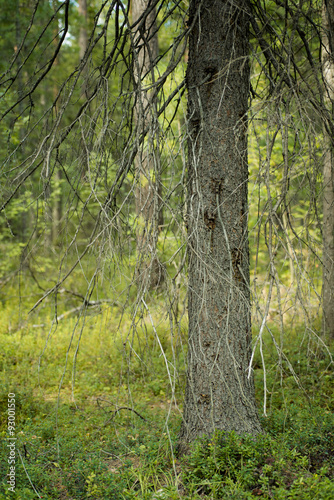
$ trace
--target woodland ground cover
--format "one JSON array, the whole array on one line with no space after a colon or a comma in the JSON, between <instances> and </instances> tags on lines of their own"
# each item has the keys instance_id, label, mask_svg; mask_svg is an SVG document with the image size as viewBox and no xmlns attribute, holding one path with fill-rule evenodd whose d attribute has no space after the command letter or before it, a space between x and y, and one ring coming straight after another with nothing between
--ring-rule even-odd
<instances>
[{"instance_id":1,"label":"woodland ground cover","mask_svg":"<svg viewBox=\"0 0 334 500\"><path fill-rule=\"evenodd\" d=\"M263 335L267 397L267 415L261 418L265 434L256 439L218 432L210 438L204 438L195 443L189 457L179 458L175 452L180 424L185 377L184 361L186 329L182 327L177 338L171 342L167 321L159 323L159 343L151 327L128 343L127 333L131 319L118 307L109 308L107 303L87 311L83 333L79 326L73 334L75 323L82 321L74 314L65 315L54 332L47 322L47 316L54 305L51 300L28 320L23 320L39 293L36 283L26 276L20 287L21 299L14 285L1 294L1 433L3 437L1 451L1 499L13 498L25 500L38 498L61 499L151 499L166 498L251 499L255 498L330 499L334 497L334 397L332 387L332 365L322 343L295 326L285 330L286 358L279 360L268 333ZM13 496L6 483L8 449L6 417L8 392L15 392L17 428L16 492ZM173 400L161 346L167 355L173 348L178 352L177 381ZM254 364L256 393L260 414L263 406L264 374L261 356L258 349ZM156 311L164 309L158 292L152 299ZM68 310L76 304L73 296L65 302ZM118 321L123 313L121 330ZM291 375L290 362L295 374Z\"/></svg>"},{"instance_id":2,"label":"woodland ground cover","mask_svg":"<svg viewBox=\"0 0 334 500\"><path fill-rule=\"evenodd\" d=\"M2 2L0 136L1 175L0 240L0 393L2 448L0 498L32 499L231 498L333 498L333 308L333 115L333 11L331 2L253 1L213 2L204 1L104 2L34 2ZM253 369L255 375L256 397L264 433L255 439L219 432L195 442L186 458L176 454L184 403L189 416L206 415L190 425L199 435L205 418L205 429L240 429L251 413L250 434L260 431L252 389L244 372ZM8 394L15 394L16 489L13 495L8 491ZM201 359L208 371L196 374L198 393L188 405L185 399L187 347L189 337L200 339L188 362ZM249 365L250 331L248 315L252 312L254 358ZM248 278L247 222L250 248L250 282ZM201 344L201 332L213 334ZM134 9L146 3L146 10L135 14ZM243 327L238 327L242 309L244 313ZM213 34L220 36L212 50ZM226 29L216 23L223 17Z\"/></svg>"}]
</instances>

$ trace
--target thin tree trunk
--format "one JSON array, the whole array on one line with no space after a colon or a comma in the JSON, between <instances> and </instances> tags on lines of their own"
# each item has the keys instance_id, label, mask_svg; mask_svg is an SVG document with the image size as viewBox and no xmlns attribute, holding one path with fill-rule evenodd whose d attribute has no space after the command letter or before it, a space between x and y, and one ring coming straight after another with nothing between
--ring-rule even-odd
<instances>
[{"instance_id":1,"label":"thin tree trunk","mask_svg":"<svg viewBox=\"0 0 334 500\"><path fill-rule=\"evenodd\" d=\"M80 20L79 43L79 52L80 60L82 60L85 54L87 47L88 43L87 24L88 17L87 12L87 0L79 0L78 5L78 9Z\"/></svg>"},{"instance_id":2,"label":"thin tree trunk","mask_svg":"<svg viewBox=\"0 0 334 500\"><path fill-rule=\"evenodd\" d=\"M154 145L158 138L158 123L154 102L150 102L153 92L146 89L154 82L154 68L158 55L158 42L156 22L156 8L151 9L154 0L133 0L132 5L132 18L133 24L144 15L143 19L134 28L134 41L136 48L136 53L134 63L135 82L137 87L136 92L135 118L139 134L143 133L145 129L150 128L147 136L146 147L138 153L135 162L137 177L137 184L135 196L136 200L136 211L138 223L137 238L137 250L140 261L139 274L145 289L158 286L163 280L162 268L157 256L156 251L159 228L163 223L160 199L161 199L160 166L158 146Z\"/></svg>"},{"instance_id":3,"label":"thin tree trunk","mask_svg":"<svg viewBox=\"0 0 334 500\"><path fill-rule=\"evenodd\" d=\"M61 224L63 208L62 200L62 196L61 189L59 191L59 187L61 186L62 175L61 177L61 171L59 168L55 168L54 177L55 184L54 188L55 188L53 195L52 214L51 240L52 245L55 246L61 232Z\"/></svg>"},{"instance_id":4,"label":"thin tree trunk","mask_svg":"<svg viewBox=\"0 0 334 500\"><path fill-rule=\"evenodd\" d=\"M251 336L248 241L247 226L247 188L248 176L247 153L247 116L249 85L247 2L240 0L232 3L226 0L192 0L190 4L189 25L195 24L189 39L189 58L187 74L188 98L188 112L189 200L188 213L189 291L188 304L189 326L187 383L184 408L184 417L180 435L180 452L186 451L187 444L202 434L210 434L216 429L254 434L261 432L255 400L253 378L247 376L251 352Z\"/></svg>"},{"instance_id":5,"label":"thin tree trunk","mask_svg":"<svg viewBox=\"0 0 334 500\"><path fill-rule=\"evenodd\" d=\"M329 127L324 129L325 139L324 165L323 178L323 285L323 318L324 332L332 338L334 338L334 156L334 138L328 131ZM330 109L332 123L334 116L334 2L331 0L324 0L322 12L323 34L322 58L324 85L324 97Z\"/></svg>"},{"instance_id":6,"label":"thin tree trunk","mask_svg":"<svg viewBox=\"0 0 334 500\"><path fill-rule=\"evenodd\" d=\"M88 25L88 21L87 0L78 0L78 10L80 26L78 42L79 48L79 56L81 62L83 60L88 46L88 33L87 29ZM86 141L82 138L80 139L79 156L81 164L81 175L84 179L89 167L89 140L87 137ZM89 89L90 85L89 80L89 60L86 62L81 75L83 80L82 87L82 97L84 99L89 97ZM86 112L89 114L89 107Z\"/></svg>"},{"instance_id":7,"label":"thin tree trunk","mask_svg":"<svg viewBox=\"0 0 334 500\"><path fill-rule=\"evenodd\" d=\"M54 178L55 185L51 185L51 179L48 185L48 200L50 204L49 211L49 216L51 220L50 235L50 244L54 247L61 230L62 208L62 194L59 187L62 177L61 170L56 166L55 166L53 179ZM59 40L59 25L57 21L54 32L55 35L53 43L56 48ZM53 88L53 97L55 101L58 94L58 85L55 81ZM54 67L55 69L59 68L60 62L60 56L59 53L54 62ZM56 12L57 2L53 0L53 7ZM55 111L58 112L58 102L55 106Z\"/></svg>"},{"instance_id":8,"label":"thin tree trunk","mask_svg":"<svg viewBox=\"0 0 334 500\"><path fill-rule=\"evenodd\" d=\"M17 0L16 4L15 17L16 38L15 39L15 52L20 45L21 39L21 23L20 4L20 0ZM20 235L21 241L26 242L27 232L29 228L28 220L29 222L29 212L23 210L20 223ZM22 63L22 55L18 54L17 60L16 64L18 69L17 78L17 87L18 95L20 98L23 94L23 84L22 71L18 71ZM21 151L24 155L25 146L23 140L25 133L23 127L20 127L19 132L19 136L21 143ZM24 106L23 100L18 105L20 116L23 116Z\"/></svg>"}]
</instances>

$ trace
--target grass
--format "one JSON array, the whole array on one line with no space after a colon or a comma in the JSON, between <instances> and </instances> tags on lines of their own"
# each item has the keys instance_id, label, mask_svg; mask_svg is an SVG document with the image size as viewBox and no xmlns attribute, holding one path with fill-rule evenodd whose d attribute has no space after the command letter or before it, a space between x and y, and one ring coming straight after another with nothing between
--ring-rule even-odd
<instances>
[{"instance_id":1,"label":"grass","mask_svg":"<svg viewBox=\"0 0 334 500\"><path fill-rule=\"evenodd\" d=\"M8 471L7 422L3 416L0 423L2 437L0 499L28 500L37 498L58 499L202 499L334 499L334 397L332 387L333 368L325 351L316 340L303 341L297 330L287 332L286 345L291 367L285 359L279 359L268 338L264 335L267 391L267 416L262 418L265 433L256 439L218 432L210 438L204 437L194 444L190 455L181 459L174 454L181 418L181 405L185 379L184 362L184 330L180 331L179 338L169 336L168 323L163 320L157 327L160 345L149 322L143 317L129 337L131 318L125 312L121 330L119 324L121 309L103 307L82 319L70 315L52 329L47 321L53 305L47 302L44 310L26 321L26 313L13 290L9 301L3 296L0 320L0 408L2 416L6 415L8 392L15 392L16 396L16 459L16 487L14 495L7 490L6 475ZM257 352L254 363L256 390L260 413L263 399L263 369L260 356ZM176 391L173 399L161 347L177 369L170 372ZM23 284L22 293L28 296L34 286L28 282ZM33 298L23 302L27 310L33 303ZM291 371L292 366L299 381L298 385ZM73 307L74 302L65 304L67 309Z\"/></svg>"}]
</instances>

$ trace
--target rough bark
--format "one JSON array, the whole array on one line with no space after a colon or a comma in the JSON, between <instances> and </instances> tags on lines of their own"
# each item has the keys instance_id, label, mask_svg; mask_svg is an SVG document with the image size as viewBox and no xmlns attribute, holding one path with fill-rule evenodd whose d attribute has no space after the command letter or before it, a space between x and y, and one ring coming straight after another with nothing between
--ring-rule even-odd
<instances>
[{"instance_id":1,"label":"rough bark","mask_svg":"<svg viewBox=\"0 0 334 500\"><path fill-rule=\"evenodd\" d=\"M142 18L134 28L134 43L135 47L134 70L136 90L135 118L139 136L148 128L146 147L137 154L135 161L137 180L137 185L135 194L136 212L138 220L137 243L137 251L140 258L139 273L142 285L148 289L158 286L163 280L163 270L156 254L156 247L159 228L163 223L160 199L161 190L159 160L159 152L153 145L157 138L158 128L158 123L155 111L155 103L151 101L152 92L147 88L154 83L154 68L158 55L158 42L156 20L156 9L152 7L154 3L153 0L133 0L132 5L132 19L133 23Z\"/></svg>"},{"instance_id":2,"label":"rough bark","mask_svg":"<svg viewBox=\"0 0 334 500\"><path fill-rule=\"evenodd\" d=\"M189 58L187 74L188 98L188 117L189 195L188 218L189 285L188 310L189 319L188 366L183 422L180 435L180 452L186 450L187 444L202 434L210 434L216 429L254 434L261 432L255 400L253 378L248 378L248 368L251 352L251 333L247 220L247 188L248 176L247 153L247 116L249 85L247 3L241 0L232 3L227 0L192 0L190 4L189 25L195 24L189 39Z\"/></svg>"},{"instance_id":3,"label":"rough bark","mask_svg":"<svg viewBox=\"0 0 334 500\"><path fill-rule=\"evenodd\" d=\"M325 127L325 148L324 157L323 186L323 318L324 332L332 338L334 338L334 139L328 131L330 127ZM324 84L324 97L330 111L332 123L334 116L334 7L334 2L331 0L324 0L322 12L323 33L322 42L322 61Z\"/></svg>"}]
</instances>

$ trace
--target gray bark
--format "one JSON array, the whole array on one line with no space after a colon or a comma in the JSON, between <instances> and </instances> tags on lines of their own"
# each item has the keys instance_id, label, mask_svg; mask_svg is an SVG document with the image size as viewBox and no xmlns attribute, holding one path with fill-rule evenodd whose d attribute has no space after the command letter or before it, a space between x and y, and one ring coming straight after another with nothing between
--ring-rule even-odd
<instances>
[{"instance_id":1,"label":"gray bark","mask_svg":"<svg viewBox=\"0 0 334 500\"><path fill-rule=\"evenodd\" d=\"M248 368L251 352L251 335L248 240L247 227L247 189L248 175L247 152L247 116L249 85L247 2L240 0L231 2L227 0L191 0L189 25L194 24L189 41L189 58L187 74L188 98L188 117L189 195L188 218L189 287L188 308L189 319L188 368L183 421L180 436L180 451L187 449L187 444L202 434L210 434L216 429L254 434L261 432L255 400L253 378L248 378Z\"/></svg>"},{"instance_id":2,"label":"gray bark","mask_svg":"<svg viewBox=\"0 0 334 500\"><path fill-rule=\"evenodd\" d=\"M325 148L324 157L323 186L323 323L325 333L334 339L334 164L333 149L334 147L332 134L326 132L332 128L328 127L325 130ZM322 18L323 30L322 44L322 61L324 84L324 97L330 111L332 123L334 116L334 110L333 106L334 102L334 2L331 0L323 0Z\"/></svg>"},{"instance_id":3,"label":"gray bark","mask_svg":"<svg viewBox=\"0 0 334 500\"><path fill-rule=\"evenodd\" d=\"M135 49L134 68L135 82L137 87L136 92L135 119L139 135L149 128L147 146L136 155L135 163L137 176L136 199L136 213L138 218L137 245L137 250L140 257L139 272L140 280L144 289L148 289L158 286L163 280L163 270L156 254L156 246L159 228L163 224L160 197L161 191L159 154L153 145L154 140L158 139L158 124L154 101L151 103L152 91L146 89L154 83L154 69L158 55L158 41L156 21L156 8L151 8L154 0L133 0L132 5L132 19L133 23L142 18L134 29L134 41Z\"/></svg>"}]
</instances>

